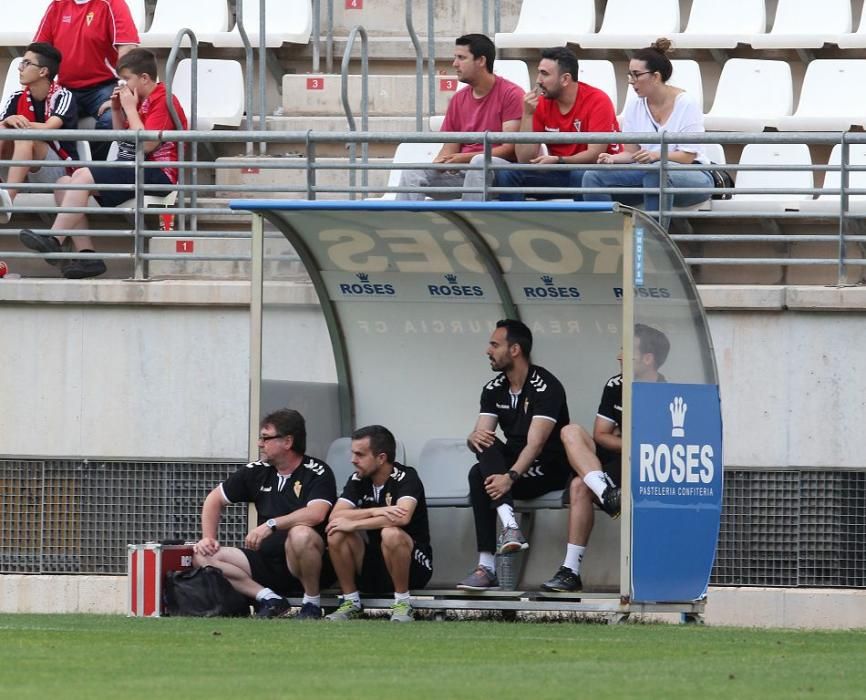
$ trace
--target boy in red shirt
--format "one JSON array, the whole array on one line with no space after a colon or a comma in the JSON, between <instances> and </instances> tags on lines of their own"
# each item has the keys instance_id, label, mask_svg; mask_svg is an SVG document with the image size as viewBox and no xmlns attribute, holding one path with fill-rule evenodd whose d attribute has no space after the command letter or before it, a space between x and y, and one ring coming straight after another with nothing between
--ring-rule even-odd
<instances>
[{"instance_id":1,"label":"boy in red shirt","mask_svg":"<svg viewBox=\"0 0 866 700\"><path fill-rule=\"evenodd\" d=\"M590 85L577 80L579 63L575 54L565 46L543 50L538 68L537 87L525 95L520 131L556 133L619 132L614 106L606 93ZM595 164L601 152L617 153L620 148L619 144L597 144L560 143L548 145L548 154L542 154L540 144L515 144L518 163L542 165L572 165ZM585 170L579 167L530 170L500 170L496 172L494 186L499 187L580 188ZM500 200L524 200L523 191L498 194ZM554 193L539 193L529 195L538 199L548 199L559 196ZM576 200L583 198L578 194L568 194Z\"/></svg>"},{"instance_id":2,"label":"boy in red shirt","mask_svg":"<svg viewBox=\"0 0 866 700\"><path fill-rule=\"evenodd\" d=\"M176 127L169 112L164 84L157 82L157 68L155 55L146 49L132 49L118 63L118 72L124 84L118 86L111 95L113 130L154 131L188 129L187 120L179 102L175 96L172 102L182 124ZM61 178L57 184L96 185L135 184L136 172L133 167L108 166L78 169L72 176ZM92 239L88 236L74 236L72 240L76 251L88 254L81 259L64 261L60 267L65 278L76 279L98 276L107 271L104 262L95 257ZM59 206L84 208L92 194L101 206L117 206L134 196L132 190L100 191L96 187L92 190L58 190ZM177 182L179 170L175 167L143 168L144 192L149 195L166 196ZM30 249L45 253L61 253L64 236L39 235L25 228L19 235L19 240ZM142 143L146 161L177 162L177 146L176 142L146 141ZM52 230L86 229L85 215L80 213L61 213L56 217ZM134 161L135 147L133 142L120 142L118 161Z\"/></svg>"}]
</instances>

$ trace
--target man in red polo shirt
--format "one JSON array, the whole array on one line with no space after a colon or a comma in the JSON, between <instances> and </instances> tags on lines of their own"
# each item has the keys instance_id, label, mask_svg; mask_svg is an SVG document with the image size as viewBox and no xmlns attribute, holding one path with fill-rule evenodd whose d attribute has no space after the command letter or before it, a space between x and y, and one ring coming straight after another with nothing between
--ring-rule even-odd
<instances>
[{"instance_id":1,"label":"man in red polo shirt","mask_svg":"<svg viewBox=\"0 0 866 700\"><path fill-rule=\"evenodd\" d=\"M139 43L139 36L125 0L51 0L33 41L50 43L61 52L63 59L57 81L74 93L80 117L88 116L96 118L96 129L111 129L111 96L118 78L115 68L120 57ZM91 149L95 160L105 160L110 142L94 142Z\"/></svg>"}]
</instances>

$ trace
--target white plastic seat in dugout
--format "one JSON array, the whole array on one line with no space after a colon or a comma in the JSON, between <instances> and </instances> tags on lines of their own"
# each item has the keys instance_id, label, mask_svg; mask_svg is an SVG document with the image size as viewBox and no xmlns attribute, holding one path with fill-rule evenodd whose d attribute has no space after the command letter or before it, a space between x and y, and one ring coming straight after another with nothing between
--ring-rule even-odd
<instances>
[{"instance_id":1,"label":"white plastic seat in dugout","mask_svg":"<svg viewBox=\"0 0 866 700\"><path fill-rule=\"evenodd\" d=\"M800 202L800 211L815 214L834 214L839 212L840 204L840 194L821 194L817 199ZM842 147L840 143L833 147L827 164L838 169L826 171L822 188L824 190L839 189L841 185L841 174L840 170ZM866 166L866 144L849 144L849 164L861 167ZM866 189L866 171L848 171L848 189ZM848 211L860 213L866 212L866 194L851 194L848 200Z\"/></svg>"},{"instance_id":2,"label":"white plastic seat in dugout","mask_svg":"<svg viewBox=\"0 0 866 700\"><path fill-rule=\"evenodd\" d=\"M613 63L608 60L580 60L578 80L593 86L605 92L610 98L615 110L618 108L618 91Z\"/></svg>"},{"instance_id":3,"label":"white plastic seat in dugout","mask_svg":"<svg viewBox=\"0 0 866 700\"><path fill-rule=\"evenodd\" d=\"M596 22L594 0L523 0L514 33L496 33L494 41L497 48L541 48L564 45L594 31Z\"/></svg>"},{"instance_id":4,"label":"white plastic seat in dugout","mask_svg":"<svg viewBox=\"0 0 866 700\"><path fill-rule=\"evenodd\" d=\"M233 60L199 58L197 64L197 130L212 130L216 125L235 127L240 125L244 111L244 78L240 63ZM191 59L184 59L178 64L172 84L173 92L183 106L188 120L191 120L191 80L192 74Z\"/></svg>"},{"instance_id":5,"label":"white plastic seat in dugout","mask_svg":"<svg viewBox=\"0 0 866 700\"><path fill-rule=\"evenodd\" d=\"M793 109L793 89L790 65L787 61L752 59L730 59L724 65L718 82L713 106L705 116L705 129L710 130L735 131L761 131L766 127L776 127L780 117L790 116Z\"/></svg>"},{"instance_id":6,"label":"white plastic seat in dugout","mask_svg":"<svg viewBox=\"0 0 866 700\"><path fill-rule=\"evenodd\" d=\"M340 437L332 442L326 454L325 461L331 468L335 476L338 498L342 492L343 487L355 470L351 462L351 437ZM401 441L395 440L395 460L401 464L405 463L405 448Z\"/></svg>"},{"instance_id":7,"label":"white plastic seat in dugout","mask_svg":"<svg viewBox=\"0 0 866 700\"><path fill-rule=\"evenodd\" d=\"M476 455L467 447L465 438L436 438L425 442L419 457L418 468L420 477L424 486L427 503L431 505L446 506L465 506L469 504L468 474L471 467L478 461Z\"/></svg>"},{"instance_id":8,"label":"white plastic seat in dugout","mask_svg":"<svg viewBox=\"0 0 866 700\"><path fill-rule=\"evenodd\" d=\"M679 0L655 0L651 3L644 0L608 0L603 21L598 33L586 35L575 40L582 48L607 49L635 49L648 46L658 38L680 32Z\"/></svg>"},{"instance_id":9,"label":"white plastic seat in dugout","mask_svg":"<svg viewBox=\"0 0 866 700\"><path fill-rule=\"evenodd\" d=\"M673 69L668 84L682 89L695 97L699 106L703 109L704 99L702 76L698 62L690 59L678 59L670 61ZM627 89L623 112L628 104L638 97L630 84Z\"/></svg>"},{"instance_id":10,"label":"white plastic seat in dugout","mask_svg":"<svg viewBox=\"0 0 866 700\"><path fill-rule=\"evenodd\" d=\"M25 46L31 43L50 0L28 0L28 2L14 2L4 3L3 12L3 21L0 27L0 46L14 47Z\"/></svg>"},{"instance_id":11,"label":"white plastic seat in dugout","mask_svg":"<svg viewBox=\"0 0 866 700\"><path fill-rule=\"evenodd\" d=\"M172 47L179 28L188 28L192 30L199 41L205 41L204 37L227 32L229 27L229 13L227 0L185 0L181 3L176 0L157 0L150 29L141 35L141 47ZM184 45L189 45L189 40L185 38Z\"/></svg>"},{"instance_id":12,"label":"white plastic seat in dugout","mask_svg":"<svg viewBox=\"0 0 866 700\"><path fill-rule=\"evenodd\" d=\"M744 148L739 161L739 165L756 165L789 166L782 170L739 170L736 175L736 189L763 188L790 188L805 189L814 187L814 179L812 171L807 169L792 169L798 166L811 166L811 158L808 146L804 144L748 144ZM779 212L799 209L804 202L812 200L813 194L762 194L737 192L730 200L714 200L712 204L713 211L728 211Z\"/></svg>"},{"instance_id":13,"label":"white plastic seat in dugout","mask_svg":"<svg viewBox=\"0 0 866 700\"><path fill-rule=\"evenodd\" d=\"M431 163L442 147L442 143L411 143L407 142L398 144L391 165ZM395 167L390 171L387 186L389 188L398 187L403 170ZM397 192L387 192L380 198L386 200L394 200L397 196Z\"/></svg>"},{"instance_id":14,"label":"white plastic seat in dugout","mask_svg":"<svg viewBox=\"0 0 866 700\"><path fill-rule=\"evenodd\" d=\"M781 131L846 131L852 126L866 126L866 94L861 87L866 84L866 59L821 59L811 61L806 70L797 108L793 115L779 118L777 126Z\"/></svg>"},{"instance_id":15,"label":"white plastic seat in dugout","mask_svg":"<svg viewBox=\"0 0 866 700\"><path fill-rule=\"evenodd\" d=\"M693 0L687 26L683 32L667 36L676 48L698 49L703 48L732 49L741 43L748 43L752 36L766 32L766 12L764 0L726 0L722 3L717 0Z\"/></svg>"},{"instance_id":16,"label":"white plastic seat in dugout","mask_svg":"<svg viewBox=\"0 0 866 700\"><path fill-rule=\"evenodd\" d=\"M852 28L851 0L823 0L819 2L812 0L779 0L772 29L769 33L755 35L748 40L754 49L819 49L825 44L836 43L839 36L850 33Z\"/></svg>"},{"instance_id":17,"label":"white plastic seat in dugout","mask_svg":"<svg viewBox=\"0 0 866 700\"><path fill-rule=\"evenodd\" d=\"M286 43L297 44L309 44L312 27L312 13L311 0L266 0L266 47L277 48ZM259 46L259 25L260 21L259 8L260 0L241 0L243 4L243 19L246 32L253 47ZM217 33L200 39L217 47L242 47L243 43L236 25L231 31Z\"/></svg>"}]
</instances>

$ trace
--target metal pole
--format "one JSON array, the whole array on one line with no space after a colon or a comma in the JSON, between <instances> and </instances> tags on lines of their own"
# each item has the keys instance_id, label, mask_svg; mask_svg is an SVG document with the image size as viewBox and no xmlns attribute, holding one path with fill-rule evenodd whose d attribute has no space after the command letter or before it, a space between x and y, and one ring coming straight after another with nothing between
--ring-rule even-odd
<instances>
[{"instance_id":1,"label":"metal pole","mask_svg":"<svg viewBox=\"0 0 866 700\"><path fill-rule=\"evenodd\" d=\"M635 264L635 248L642 245L643 229L639 222L635 223L634 216L625 216L623 235L623 280L622 331L623 391L621 472L620 565L620 595L621 603L628 603L631 598L631 582L632 560L631 556L632 536L632 510L630 458L632 419L632 382L634 370L632 352L634 332L634 313L636 273Z\"/></svg>"},{"instance_id":2,"label":"metal pole","mask_svg":"<svg viewBox=\"0 0 866 700\"><path fill-rule=\"evenodd\" d=\"M436 49L435 44L435 18L433 4L433 0L428 0L427 9L428 55L428 116L433 116L435 113L435 97L436 93L435 76Z\"/></svg>"},{"instance_id":3,"label":"metal pole","mask_svg":"<svg viewBox=\"0 0 866 700\"><path fill-rule=\"evenodd\" d=\"M846 138L848 133L843 131L841 139L840 178L840 190L839 203L840 207L839 222L839 233L837 279L837 286L843 286L848 284L847 267L847 248L846 235L849 198L848 192L849 184L850 148Z\"/></svg>"},{"instance_id":4,"label":"metal pole","mask_svg":"<svg viewBox=\"0 0 866 700\"><path fill-rule=\"evenodd\" d=\"M489 35L489 0L482 0L481 8L482 16L482 33L485 35ZM432 0L428 0L428 3L432 2Z\"/></svg>"},{"instance_id":5,"label":"metal pole","mask_svg":"<svg viewBox=\"0 0 866 700\"><path fill-rule=\"evenodd\" d=\"M320 72L320 49L321 39L320 35L321 29L321 19L320 15L321 9L321 0L313 0L312 33L312 61L311 72L315 74Z\"/></svg>"},{"instance_id":6,"label":"metal pole","mask_svg":"<svg viewBox=\"0 0 866 700\"><path fill-rule=\"evenodd\" d=\"M361 25L355 25L349 34L341 65L341 100L350 131L355 132L356 126L348 95L348 71L352 51L356 37L360 34L362 43L362 92L361 96L362 108L362 126L366 133L368 118L367 93L368 71L367 48L367 32ZM356 168L355 170L357 144L353 141L348 144L349 152L349 187L354 188L356 184ZM362 144L362 163L367 164L368 144L365 140ZM367 182L367 172L365 167L361 181L364 186ZM350 199L356 198L353 191L348 194Z\"/></svg>"},{"instance_id":7,"label":"metal pole","mask_svg":"<svg viewBox=\"0 0 866 700\"><path fill-rule=\"evenodd\" d=\"M144 246L143 237L143 184L144 180L143 171L144 154L139 137L140 132L136 132L135 139L135 184L134 237L133 261L134 265L134 279L138 280L145 279L147 273L146 264L142 256Z\"/></svg>"},{"instance_id":8,"label":"metal pole","mask_svg":"<svg viewBox=\"0 0 866 700\"><path fill-rule=\"evenodd\" d=\"M326 48L326 67L328 74L333 73L333 60L334 28L334 0L328 0L328 26Z\"/></svg>"},{"instance_id":9,"label":"metal pole","mask_svg":"<svg viewBox=\"0 0 866 700\"><path fill-rule=\"evenodd\" d=\"M243 0L237 0L236 7L236 23L239 35L244 46L245 64L245 110L247 121L247 131L253 131L253 91L254 87L253 70L253 53L252 46L246 31L243 18ZM246 146L246 156L252 156L254 149L254 143L251 139Z\"/></svg>"},{"instance_id":10,"label":"metal pole","mask_svg":"<svg viewBox=\"0 0 866 700\"><path fill-rule=\"evenodd\" d=\"M423 54L419 39L413 25L412 8L412 0L405 0L405 19L408 34L415 50L416 58L416 131L422 131L423 95Z\"/></svg>"},{"instance_id":11,"label":"metal pole","mask_svg":"<svg viewBox=\"0 0 866 700\"><path fill-rule=\"evenodd\" d=\"M266 0L259 0L259 93L260 105L259 116L260 120L259 127L260 131L267 131L266 112L266 66L267 58L266 54L267 50L266 41ZM260 141L259 146L259 151L260 155L266 155L267 151L267 145L265 141Z\"/></svg>"}]
</instances>

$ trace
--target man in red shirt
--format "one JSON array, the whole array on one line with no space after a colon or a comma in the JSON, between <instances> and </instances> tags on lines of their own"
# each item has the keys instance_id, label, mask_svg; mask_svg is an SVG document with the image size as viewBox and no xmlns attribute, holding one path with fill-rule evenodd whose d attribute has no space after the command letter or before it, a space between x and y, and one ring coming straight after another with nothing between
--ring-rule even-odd
<instances>
[{"instance_id":1,"label":"man in red shirt","mask_svg":"<svg viewBox=\"0 0 866 700\"><path fill-rule=\"evenodd\" d=\"M58 78L59 83L72 92L78 105L79 117L89 116L96 118L96 129L110 129L112 125L110 110L112 92L117 83L115 68L119 58L139 43L139 36L125 0L51 0L33 41L50 43L60 51L63 58ZM91 149L95 160L105 160L110 142L94 142Z\"/></svg>"},{"instance_id":2,"label":"man in red shirt","mask_svg":"<svg viewBox=\"0 0 866 700\"><path fill-rule=\"evenodd\" d=\"M550 133L619 132L614 106L606 93L590 85L578 81L578 58L567 46L544 49L538 68L537 87L525 95L520 131L546 132ZM620 148L620 144L593 144L559 143L547 145L547 154L543 153L540 144L516 144L515 149L518 162L524 164L571 166L596 163L601 152L617 153ZM554 169L498 170L495 176L495 186L524 189L528 187L549 188L580 188L585 169L563 167ZM518 201L526 198L523 191L498 194L500 200ZM556 192L529 194L536 199L549 199L557 196ZM568 194L576 200L582 199L580 194Z\"/></svg>"},{"instance_id":3,"label":"man in red shirt","mask_svg":"<svg viewBox=\"0 0 866 700\"><path fill-rule=\"evenodd\" d=\"M493 73L495 46L489 38L481 34L467 34L456 39L453 65L459 80L467 86L456 93L450 101L442 127L442 132L497 132L516 131L520 121L522 91L519 86ZM399 186L415 190L396 194L396 198L402 200L423 200L427 196L437 199L456 198L457 194L424 192L424 188L464 187L462 198L466 200L481 200L484 181L482 143L445 143L433 162L460 165L470 164L477 169L445 170L430 169L420 170L403 170ZM493 163L506 164L515 160L513 144L493 144L491 151ZM488 185L492 180L492 173L488 173Z\"/></svg>"},{"instance_id":4,"label":"man in red shirt","mask_svg":"<svg viewBox=\"0 0 866 700\"><path fill-rule=\"evenodd\" d=\"M155 55L146 49L133 49L121 58L117 68L124 84L115 87L111 96L113 130L162 131L189 128L180 102L173 96L173 104L181 123L176 126L169 112L165 85L157 82L157 67ZM135 168L120 165L77 169L73 175L59 179L58 184L95 185L129 185L130 189L109 191L89 190L58 190L59 207L86 208L91 193L101 206L116 206L131 198L136 176ZM64 277L75 279L98 276L107 271L104 262L95 257L93 242L89 236L74 236L72 240L76 251L87 254L81 259L63 261L61 268ZM143 168L144 194L166 196L178 181L177 167ZM43 253L61 253L64 236L38 235L24 228L19 235L19 240L30 249ZM147 161L171 162L177 161L178 151L176 142L146 141L141 144ZM85 215L80 213L60 213L56 218L51 230L72 230L86 228ZM120 142L118 161L133 161L135 157L135 145L130 142Z\"/></svg>"}]
</instances>

